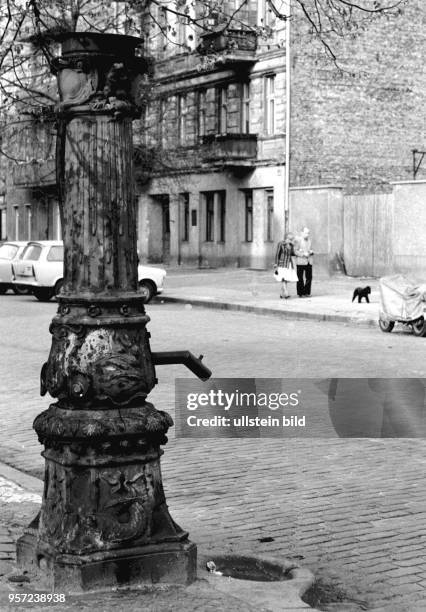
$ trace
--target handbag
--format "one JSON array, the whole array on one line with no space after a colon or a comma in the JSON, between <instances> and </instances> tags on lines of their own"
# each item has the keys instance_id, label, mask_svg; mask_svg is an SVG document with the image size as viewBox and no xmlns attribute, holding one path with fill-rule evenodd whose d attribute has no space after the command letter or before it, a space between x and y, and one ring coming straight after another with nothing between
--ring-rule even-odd
<instances>
[{"instance_id":1,"label":"handbag","mask_svg":"<svg viewBox=\"0 0 426 612\"><path fill-rule=\"evenodd\" d=\"M297 274L296 270L292 267L277 267L274 272L274 277L277 282L285 281L290 282L297 282L298 280Z\"/></svg>"}]
</instances>

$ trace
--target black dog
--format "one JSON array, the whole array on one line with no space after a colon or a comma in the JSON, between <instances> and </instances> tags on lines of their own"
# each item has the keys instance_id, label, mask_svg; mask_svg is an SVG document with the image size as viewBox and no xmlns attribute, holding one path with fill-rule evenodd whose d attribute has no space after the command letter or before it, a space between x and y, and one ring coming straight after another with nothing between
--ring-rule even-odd
<instances>
[{"instance_id":1,"label":"black dog","mask_svg":"<svg viewBox=\"0 0 426 612\"><path fill-rule=\"evenodd\" d=\"M354 291L352 301L353 302L357 296L358 298L358 303L361 303L362 298L365 298L366 302L369 303L369 297L368 297L371 292L371 290L370 286L366 286L368 287L357 287Z\"/></svg>"}]
</instances>

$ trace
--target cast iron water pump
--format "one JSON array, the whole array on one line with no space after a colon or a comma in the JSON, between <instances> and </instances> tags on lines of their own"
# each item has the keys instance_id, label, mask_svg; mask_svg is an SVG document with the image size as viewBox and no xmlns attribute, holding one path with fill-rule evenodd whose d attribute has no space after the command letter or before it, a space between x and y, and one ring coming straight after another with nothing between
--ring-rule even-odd
<instances>
[{"instance_id":1,"label":"cast iron water pump","mask_svg":"<svg viewBox=\"0 0 426 612\"><path fill-rule=\"evenodd\" d=\"M137 112L138 86L148 63L134 53L141 40L132 37L104 34L72 33L61 35L62 55L55 62L60 98L57 110L58 126L57 171L64 245L64 286L58 298L58 310L50 326L52 344L48 361L42 368L41 390L57 400L34 420L34 427L45 450L45 480L41 513L18 542L18 563L43 570L54 590L73 591L135 583L189 583L196 577L196 547L170 516L163 491L160 467L161 445L167 441L166 432L173 423L169 414L155 409L146 399L156 382L154 364L184 362L201 378L208 378L210 371L189 352L151 353L143 298L138 291L135 205L132 163L132 119Z\"/></svg>"}]
</instances>

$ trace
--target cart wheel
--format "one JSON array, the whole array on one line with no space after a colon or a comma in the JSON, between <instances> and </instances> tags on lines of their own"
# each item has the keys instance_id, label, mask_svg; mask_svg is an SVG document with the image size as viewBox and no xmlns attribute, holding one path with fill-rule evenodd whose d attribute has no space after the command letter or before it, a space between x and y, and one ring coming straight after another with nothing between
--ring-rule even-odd
<instances>
[{"instance_id":1,"label":"cart wheel","mask_svg":"<svg viewBox=\"0 0 426 612\"><path fill-rule=\"evenodd\" d=\"M412 322L412 330L414 335L419 337L423 337L426 336L426 323L424 317L421 317L415 321Z\"/></svg>"},{"instance_id":2,"label":"cart wheel","mask_svg":"<svg viewBox=\"0 0 426 612\"><path fill-rule=\"evenodd\" d=\"M379 319L379 325L380 329L384 332L390 332L393 330L395 323L392 321L388 321L381 319Z\"/></svg>"}]
</instances>

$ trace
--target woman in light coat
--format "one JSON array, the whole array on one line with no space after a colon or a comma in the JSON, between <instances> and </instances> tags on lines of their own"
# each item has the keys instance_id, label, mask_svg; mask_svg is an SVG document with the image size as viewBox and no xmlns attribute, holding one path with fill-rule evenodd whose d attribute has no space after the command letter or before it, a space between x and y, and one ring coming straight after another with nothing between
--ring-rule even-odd
<instances>
[{"instance_id":1,"label":"woman in light coat","mask_svg":"<svg viewBox=\"0 0 426 612\"><path fill-rule=\"evenodd\" d=\"M294 247L294 235L291 233L287 233L283 241L280 241L277 246L274 268L275 268L274 275L276 280L281 283L280 298L288 299L290 296L288 290L287 283L292 282L297 282L297 275L293 260L295 256Z\"/></svg>"}]
</instances>

